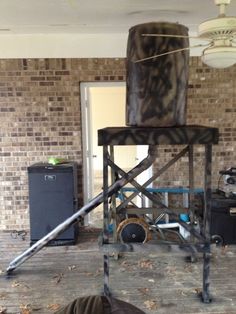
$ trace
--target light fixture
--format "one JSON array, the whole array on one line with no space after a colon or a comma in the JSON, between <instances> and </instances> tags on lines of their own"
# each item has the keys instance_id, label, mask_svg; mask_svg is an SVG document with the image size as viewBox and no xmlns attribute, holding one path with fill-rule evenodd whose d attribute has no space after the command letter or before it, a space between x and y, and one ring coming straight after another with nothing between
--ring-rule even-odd
<instances>
[{"instance_id":1,"label":"light fixture","mask_svg":"<svg viewBox=\"0 0 236 314\"><path fill-rule=\"evenodd\" d=\"M222 46L224 47L216 46L212 46L214 47L209 47L204 50L201 58L203 63L204 63L209 66L215 68L226 68L231 66L235 64L236 62L236 47L228 46Z\"/></svg>"},{"instance_id":2,"label":"light fixture","mask_svg":"<svg viewBox=\"0 0 236 314\"><path fill-rule=\"evenodd\" d=\"M236 46L234 46L235 41L236 27L236 16L226 16L226 6L230 4L230 0L215 0L215 4L218 6L220 11L218 17L202 22L199 26L198 30L200 38L207 38L211 41L209 46L203 51L201 59L202 59L202 62L211 67L216 68L226 68L231 66L236 63Z\"/></svg>"}]
</instances>

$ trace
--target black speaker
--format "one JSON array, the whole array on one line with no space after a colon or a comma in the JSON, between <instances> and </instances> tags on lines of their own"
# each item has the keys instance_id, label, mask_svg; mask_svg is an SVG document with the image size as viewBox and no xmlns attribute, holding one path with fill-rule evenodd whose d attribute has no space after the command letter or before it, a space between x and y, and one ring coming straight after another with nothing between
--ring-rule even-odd
<instances>
[{"instance_id":1,"label":"black speaker","mask_svg":"<svg viewBox=\"0 0 236 314\"><path fill-rule=\"evenodd\" d=\"M40 239L73 214L77 208L77 170L76 163L67 163L55 165L41 163L37 163L28 167L29 191L30 226L30 239L32 244ZM75 242L78 230L76 226L72 226L61 234L54 240L48 243L51 245L63 245L74 244Z\"/></svg>"},{"instance_id":2,"label":"black speaker","mask_svg":"<svg viewBox=\"0 0 236 314\"><path fill-rule=\"evenodd\" d=\"M218 236L222 239L222 243L226 245L229 244L236 244L236 198L228 198L216 193L212 193L211 210L211 236Z\"/></svg>"}]
</instances>

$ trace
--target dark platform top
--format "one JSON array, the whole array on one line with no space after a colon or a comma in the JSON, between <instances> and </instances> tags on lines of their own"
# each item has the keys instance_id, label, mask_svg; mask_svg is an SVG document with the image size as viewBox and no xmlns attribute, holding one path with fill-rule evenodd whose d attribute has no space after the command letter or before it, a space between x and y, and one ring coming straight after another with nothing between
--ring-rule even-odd
<instances>
[{"instance_id":1,"label":"dark platform top","mask_svg":"<svg viewBox=\"0 0 236 314\"><path fill-rule=\"evenodd\" d=\"M201 126L190 126L172 127L161 127L157 128L137 127L109 127L98 130L98 145L153 145L194 144L218 144L219 132L217 128Z\"/></svg>"}]
</instances>

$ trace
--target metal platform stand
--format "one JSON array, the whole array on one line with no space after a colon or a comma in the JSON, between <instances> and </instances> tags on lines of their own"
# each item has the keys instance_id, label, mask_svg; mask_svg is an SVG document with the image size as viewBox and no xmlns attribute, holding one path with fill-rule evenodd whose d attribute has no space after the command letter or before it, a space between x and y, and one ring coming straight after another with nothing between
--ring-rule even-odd
<instances>
[{"instance_id":1,"label":"metal platform stand","mask_svg":"<svg viewBox=\"0 0 236 314\"><path fill-rule=\"evenodd\" d=\"M21 254L11 261L6 271L8 276L18 267L38 252L50 242L56 238L64 231L77 222L79 218L86 215L103 202L104 204L104 220L103 237L101 245L104 252L104 294L109 296L109 253L120 252L151 251L156 249L160 252L164 251L165 253L171 251L172 254L181 250L193 255L197 252L203 253L203 287L201 295L203 303L209 303L211 300L209 292L210 248L210 242L211 198L211 178L212 144L218 144L218 129L199 126L187 126L183 127L161 128L139 128L129 127L107 128L98 131L98 144L103 146L104 166L104 175L103 192L98 195L87 204L26 250ZM188 155L189 161L189 182L190 196L194 193L193 180L193 175L194 169L193 164L194 144L204 145L205 149L204 200L204 208L202 224L200 231L198 231L191 225L179 220L178 215L161 203L158 198L145 188L153 181L184 155ZM139 192L149 198L152 202L158 206L161 214L165 214L172 215L178 223L188 231L195 240L191 242L182 241L178 243L163 240L156 243L121 243L117 242L116 233L116 225L113 226L113 234L111 237L109 227L111 222L115 224L117 216L121 210L125 210L126 206ZM148 155L135 167L127 173L114 163L113 147L116 145L149 145ZM187 145L176 156L160 169L154 173L150 179L145 183L141 185L134 180L137 176L150 167L155 162L157 155L157 150L159 145ZM133 193L121 204L117 208L115 202L116 194L130 182L137 191ZM111 168L112 180L111 184L108 188L108 171L109 167ZM108 199L112 197L112 210L109 209ZM115 171L120 176L116 181L114 175ZM150 212L151 209L145 208L142 212ZM140 209L136 209L139 215Z\"/></svg>"},{"instance_id":2,"label":"metal platform stand","mask_svg":"<svg viewBox=\"0 0 236 314\"><path fill-rule=\"evenodd\" d=\"M201 295L203 303L211 303L209 289L210 253L210 246L211 242L210 235L211 205L211 175L212 153L212 144L218 144L218 129L200 126L185 126L183 127L158 128L122 127L110 127L98 130L98 144L103 147L103 159L104 163L103 174L104 225L103 230L102 248L104 253L104 295L110 295L109 284L109 257L110 253L131 252L145 251L149 252L155 250L159 252L166 252L170 251L172 254L181 250L182 255L183 251L193 255L198 252L203 253L203 285ZM189 168L189 209L191 212L191 199L194 192L194 168L193 163L194 147L196 145L203 145L205 149L204 187L204 206L202 223L199 231L192 225L179 220L178 215L162 203L159 198L146 188L164 172L183 156L188 156ZM183 241L173 242L164 240L152 241L145 243L124 243L117 241L117 236L116 232L117 224L117 217L120 213L128 211L128 205L138 193L141 193L149 199L153 204L157 206L160 214L166 214L170 215L183 227L191 234L191 241ZM118 166L114 161L114 145L149 145L148 155L145 162L140 164L127 173ZM136 172L138 167L140 173L155 162L159 145L187 145L177 155L160 169L154 172L152 176L142 186L129 175ZM125 182L124 186L128 183L132 184L136 191L126 198L117 206L116 202L115 195L109 195L108 180L109 182L109 167L111 170L111 180L113 185L115 181L115 173ZM137 215L151 213L155 209L142 207L132 209ZM109 206L109 196L111 196L111 206ZM111 224L113 228L111 232Z\"/></svg>"}]
</instances>

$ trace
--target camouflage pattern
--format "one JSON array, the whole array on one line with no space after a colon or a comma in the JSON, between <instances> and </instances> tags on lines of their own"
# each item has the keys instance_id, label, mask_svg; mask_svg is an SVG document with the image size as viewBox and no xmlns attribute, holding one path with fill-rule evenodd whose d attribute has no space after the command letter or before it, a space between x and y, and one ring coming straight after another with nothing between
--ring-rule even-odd
<instances>
[{"instance_id":1,"label":"camouflage pattern","mask_svg":"<svg viewBox=\"0 0 236 314\"><path fill-rule=\"evenodd\" d=\"M219 132L217 128L208 127L200 126L183 126L181 127L173 127L169 128L165 127L161 128L157 128L125 127L111 127L105 128L98 130L98 145L169 145L200 144L217 144L219 137Z\"/></svg>"},{"instance_id":2,"label":"camouflage pattern","mask_svg":"<svg viewBox=\"0 0 236 314\"><path fill-rule=\"evenodd\" d=\"M211 212L211 188L212 154L212 146L210 145L206 145L205 148L205 184L204 191L205 189L204 200L204 212L203 229L203 233L205 237L206 245L206 250L204 254L203 255L203 282L202 301L205 303L210 303L211 299L209 291L209 287L210 283L209 279L210 267L210 246L211 238L210 234Z\"/></svg>"},{"instance_id":3,"label":"camouflage pattern","mask_svg":"<svg viewBox=\"0 0 236 314\"><path fill-rule=\"evenodd\" d=\"M186 103L188 79L189 59L189 50L185 50L140 62L135 62L141 59L183 48L189 47L189 42L188 38L171 37L146 37L142 34L160 34L181 35L188 36L188 29L184 26L180 24L164 22L139 24L129 29L129 34L127 48L127 77L126 124L129 126L162 127L186 125Z\"/></svg>"},{"instance_id":4,"label":"camouflage pattern","mask_svg":"<svg viewBox=\"0 0 236 314\"><path fill-rule=\"evenodd\" d=\"M128 178L128 174L117 165L114 162L113 156L108 153L108 144L113 149L113 145L120 145L155 144L189 144L170 161L155 173L146 182L141 185L133 178L129 181L137 191L126 197L116 209L117 216L120 211L132 203L133 198L140 192L151 200L157 206L161 214L166 213L187 230L192 236L190 241L180 238L180 241L168 241L163 238L157 241L150 241L144 244L132 243L110 243L109 239L102 243L101 246L104 252L120 252L149 251L157 250L161 253L166 252L177 253L181 250L190 255L193 261L197 252L203 253L203 289L201 295L203 303L209 303L211 299L209 293L210 249L211 240L210 236L211 202L211 173L212 151L212 144L218 144L218 129L199 126L185 126L187 127L163 128L138 128L134 127L130 128L125 127L107 128L98 131L99 137L98 136L99 144L105 146L104 155L104 187L107 187L108 175L108 166L123 178ZM190 198L194 191L194 180L193 157L194 153L193 144L204 144L205 148L205 177L204 196L205 200L204 219L200 231L195 228L194 224L188 224L180 220L178 215L172 210L163 204L157 196L147 190L148 185L153 182L156 178L182 157L187 154L189 159L189 184ZM105 203L104 211L106 211L104 228L106 229L112 221L108 214L109 213L107 203ZM105 268L103 270L108 272L104 275L105 281L104 286L107 290L107 285L109 273ZM136 214L140 215L140 208L137 208ZM109 230L104 230L105 235Z\"/></svg>"},{"instance_id":5,"label":"camouflage pattern","mask_svg":"<svg viewBox=\"0 0 236 314\"><path fill-rule=\"evenodd\" d=\"M105 296L109 296L111 295L109 287L109 251L108 254L104 254L104 282L104 294Z\"/></svg>"}]
</instances>

